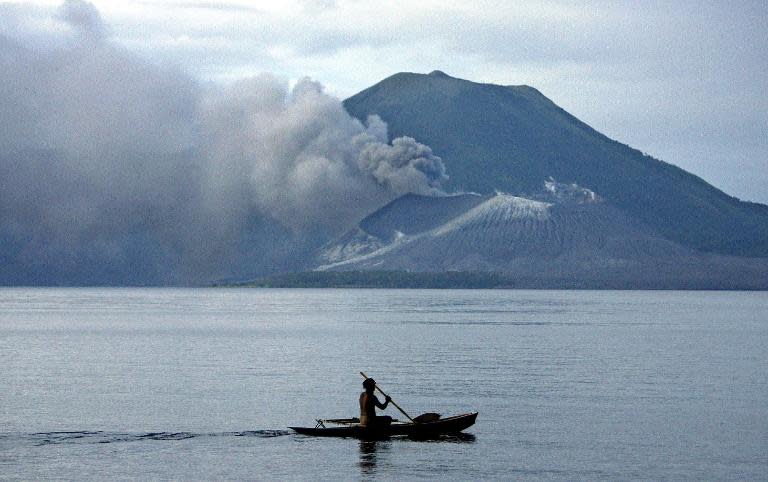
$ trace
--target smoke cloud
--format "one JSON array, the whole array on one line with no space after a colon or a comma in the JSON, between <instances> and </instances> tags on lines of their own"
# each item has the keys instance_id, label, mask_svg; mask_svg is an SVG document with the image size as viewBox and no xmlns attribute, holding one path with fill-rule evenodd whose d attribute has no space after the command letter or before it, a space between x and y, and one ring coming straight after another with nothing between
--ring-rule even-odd
<instances>
[{"instance_id":1,"label":"smoke cloud","mask_svg":"<svg viewBox=\"0 0 768 482\"><path fill-rule=\"evenodd\" d=\"M153 65L112 43L98 12L89 2L70 0L49 21L62 24L41 43L41 33L27 34L23 30L24 11L0 19L0 284L185 284L300 267L310 251L385 203L405 193L440 194L440 184L447 179L443 163L430 148L407 136L388 141L387 125L374 115L365 124L347 114L339 100L324 93L321 84L305 78L293 86L267 73L226 86L202 84L177 68Z\"/></svg>"}]
</instances>

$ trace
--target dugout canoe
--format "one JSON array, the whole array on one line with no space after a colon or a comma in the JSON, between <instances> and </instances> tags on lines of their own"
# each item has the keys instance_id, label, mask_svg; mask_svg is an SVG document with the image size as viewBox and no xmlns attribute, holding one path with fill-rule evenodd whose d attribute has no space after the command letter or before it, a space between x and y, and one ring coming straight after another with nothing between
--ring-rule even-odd
<instances>
[{"instance_id":1,"label":"dugout canoe","mask_svg":"<svg viewBox=\"0 0 768 482\"><path fill-rule=\"evenodd\" d=\"M368 438L384 438L394 436L425 437L432 437L447 434L456 434L475 424L478 413L474 412L444 418L424 423L400 422L392 422L390 426L373 428L365 427L353 422L354 419L342 419L322 421L339 424L341 426L325 427L321 420L316 427L288 427L300 434L312 436L341 437Z\"/></svg>"}]
</instances>

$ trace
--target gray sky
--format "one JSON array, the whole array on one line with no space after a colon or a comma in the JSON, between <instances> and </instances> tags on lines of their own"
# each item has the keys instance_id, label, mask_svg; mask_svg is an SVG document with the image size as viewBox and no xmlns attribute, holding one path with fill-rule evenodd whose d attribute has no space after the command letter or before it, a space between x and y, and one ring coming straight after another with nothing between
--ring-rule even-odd
<instances>
[{"instance_id":1,"label":"gray sky","mask_svg":"<svg viewBox=\"0 0 768 482\"><path fill-rule=\"evenodd\" d=\"M106 32L95 32L156 63L175 65L202 80L226 82L266 72L294 81L306 75L323 83L331 94L345 98L398 71L428 72L437 68L459 78L502 84L527 84L536 87L562 107L610 137L693 172L730 194L746 200L768 203L768 4L762 1L730 2L583 2L551 1L547 2L431 1L306 0L273 2L168 0L118 1L93 0L106 25ZM2 27L6 35L41 33L41 45L49 33L67 29L76 19L58 20L55 16L58 0L4 5Z\"/></svg>"}]
</instances>

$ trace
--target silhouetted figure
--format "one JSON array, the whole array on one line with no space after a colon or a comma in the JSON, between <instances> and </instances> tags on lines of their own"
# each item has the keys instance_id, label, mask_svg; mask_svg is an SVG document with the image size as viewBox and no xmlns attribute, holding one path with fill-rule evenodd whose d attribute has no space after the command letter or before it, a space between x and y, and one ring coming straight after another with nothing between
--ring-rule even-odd
<instances>
[{"instance_id":1,"label":"silhouetted figure","mask_svg":"<svg viewBox=\"0 0 768 482\"><path fill-rule=\"evenodd\" d=\"M375 385L375 380L371 378L367 378L363 383L365 390L360 396L359 400L360 404L360 425L367 427L387 426L392 423L392 418L388 416L376 416L376 408L385 409L391 400L390 396L386 396L385 403L382 404L374 394Z\"/></svg>"}]
</instances>

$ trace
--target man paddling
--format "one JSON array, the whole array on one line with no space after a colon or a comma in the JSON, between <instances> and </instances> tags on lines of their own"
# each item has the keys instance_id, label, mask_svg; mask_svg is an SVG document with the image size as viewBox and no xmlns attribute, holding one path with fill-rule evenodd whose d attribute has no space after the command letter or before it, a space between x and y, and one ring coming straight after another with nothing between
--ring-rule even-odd
<instances>
[{"instance_id":1,"label":"man paddling","mask_svg":"<svg viewBox=\"0 0 768 482\"><path fill-rule=\"evenodd\" d=\"M374 379L367 377L363 384L365 391L361 394L359 399L360 407L360 424L365 427L382 426L387 426L391 424L392 418L388 416L376 416L376 406L382 410L386 408L392 399L387 395L383 404L378 399L374 394L376 384Z\"/></svg>"}]
</instances>

